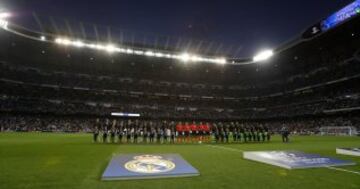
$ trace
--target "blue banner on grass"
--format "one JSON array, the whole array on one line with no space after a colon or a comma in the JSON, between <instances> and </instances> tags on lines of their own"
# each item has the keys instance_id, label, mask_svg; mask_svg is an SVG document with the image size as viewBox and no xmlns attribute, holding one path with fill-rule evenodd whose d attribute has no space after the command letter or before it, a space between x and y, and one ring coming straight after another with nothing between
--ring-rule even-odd
<instances>
[{"instance_id":1,"label":"blue banner on grass","mask_svg":"<svg viewBox=\"0 0 360 189\"><path fill-rule=\"evenodd\" d=\"M175 154L127 154L125 155L120 155L114 156L107 167L102 176L102 180L117 180L140 179L164 178L169 177L183 177L196 176L200 173L179 155Z\"/></svg>"},{"instance_id":2,"label":"blue banner on grass","mask_svg":"<svg viewBox=\"0 0 360 189\"><path fill-rule=\"evenodd\" d=\"M313 154L307 154L302 152L296 151L258 151L254 152L244 152L244 158L265 163L290 169L310 168L317 167L339 166L350 165L355 165L355 163L350 161L342 160L328 157L324 157L319 155Z\"/></svg>"}]
</instances>

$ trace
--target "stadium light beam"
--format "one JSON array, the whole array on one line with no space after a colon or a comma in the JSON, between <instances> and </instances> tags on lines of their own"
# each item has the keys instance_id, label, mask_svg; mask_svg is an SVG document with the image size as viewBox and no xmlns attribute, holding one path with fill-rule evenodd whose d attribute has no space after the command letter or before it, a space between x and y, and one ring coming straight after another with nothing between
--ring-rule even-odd
<instances>
[{"instance_id":1,"label":"stadium light beam","mask_svg":"<svg viewBox=\"0 0 360 189\"><path fill-rule=\"evenodd\" d=\"M253 61L256 62L260 62L270 59L274 54L273 50L265 50L259 53L255 56L253 57Z\"/></svg>"}]
</instances>

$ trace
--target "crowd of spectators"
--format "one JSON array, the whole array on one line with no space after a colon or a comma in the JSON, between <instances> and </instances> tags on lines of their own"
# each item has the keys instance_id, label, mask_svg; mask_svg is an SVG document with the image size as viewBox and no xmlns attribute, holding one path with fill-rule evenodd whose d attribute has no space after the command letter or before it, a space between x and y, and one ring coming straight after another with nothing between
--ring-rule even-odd
<instances>
[{"instance_id":1,"label":"crowd of spectators","mask_svg":"<svg viewBox=\"0 0 360 189\"><path fill-rule=\"evenodd\" d=\"M179 123L188 124L208 124L213 132L219 129L234 131L234 129L246 129L250 130L254 128L264 128L272 133L281 133L282 126L286 126L291 133L303 135L318 134L321 127L342 126L340 127L347 126L356 127L359 129L360 118L344 116L342 117L338 116L334 117L312 118L287 119L279 120L238 121L234 120L220 121L198 120L194 121L189 119L187 120L151 119L137 119L115 118L103 118L89 117L69 116L39 115L30 115L26 116L20 115L9 115L2 115L0 118L1 131L21 131L28 132L32 131L53 132L94 132L96 128L101 131L113 129L112 128L111 124L113 120L117 120L119 126L133 128L164 128L175 128Z\"/></svg>"},{"instance_id":2,"label":"crowd of spectators","mask_svg":"<svg viewBox=\"0 0 360 189\"><path fill-rule=\"evenodd\" d=\"M216 97L223 98L225 93L227 97L245 98L265 96L276 93L295 90L302 87L317 85L324 83L353 77L360 78L360 63L353 58L351 58L338 64L331 64L327 66L319 67L304 73L299 70L296 74L283 78L274 78L267 81L259 80L258 82L249 80L241 82L241 85L235 85L227 84L223 85L206 83L190 83L182 81L170 81L158 80L151 78L135 78L113 75L93 75L86 73L72 73L60 71L46 71L41 69L12 64L7 62L0 62L0 71L1 79L5 79L17 82L22 82L28 84L37 84L63 88L76 88L100 91L111 91L116 92L125 91L150 94L182 95Z\"/></svg>"},{"instance_id":3,"label":"crowd of spectators","mask_svg":"<svg viewBox=\"0 0 360 189\"><path fill-rule=\"evenodd\" d=\"M40 56L30 55L18 56L18 52L33 53L34 49L30 43L19 40L17 43L11 41L11 46L1 54L6 61L0 61L0 109L2 130L46 131L83 132L92 131L96 117L109 117L112 112L137 113L141 115L141 125L151 121L157 126L165 120L170 123L176 120L207 121L213 126L255 128L267 127L275 133L284 123L295 133L317 133L320 126L359 126L358 113L360 109L360 61L353 54L357 47L350 47L345 52L340 44L328 45L327 49L318 49L316 45L294 47L274 61L271 66L248 65L240 68L230 65L218 66L199 64L190 69L179 64L170 65L141 59L131 58L122 65L101 62L110 57L97 58L90 52L76 54L67 49L64 57L56 48L44 47ZM90 61L95 64L80 60L88 60L87 56L91 56ZM29 56L29 62L21 61ZM93 59L100 59L97 63Z\"/></svg>"}]
</instances>

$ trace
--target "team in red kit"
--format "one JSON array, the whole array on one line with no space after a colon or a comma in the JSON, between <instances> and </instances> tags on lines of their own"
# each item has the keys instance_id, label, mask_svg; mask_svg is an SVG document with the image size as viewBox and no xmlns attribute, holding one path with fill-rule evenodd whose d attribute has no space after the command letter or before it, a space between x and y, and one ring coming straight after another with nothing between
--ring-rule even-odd
<instances>
[{"instance_id":1,"label":"team in red kit","mask_svg":"<svg viewBox=\"0 0 360 189\"><path fill-rule=\"evenodd\" d=\"M190 123L186 122L184 123L180 122L176 125L177 141L178 142L186 143L203 142L208 142L210 139L211 131L211 127L209 123L205 123L201 122L198 124L195 122Z\"/></svg>"}]
</instances>

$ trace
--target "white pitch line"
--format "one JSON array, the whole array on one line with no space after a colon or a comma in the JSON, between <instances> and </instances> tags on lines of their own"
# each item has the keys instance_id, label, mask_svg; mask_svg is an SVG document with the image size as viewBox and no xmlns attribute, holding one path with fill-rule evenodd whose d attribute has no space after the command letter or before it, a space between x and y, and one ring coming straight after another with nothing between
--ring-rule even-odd
<instances>
[{"instance_id":1,"label":"white pitch line","mask_svg":"<svg viewBox=\"0 0 360 189\"><path fill-rule=\"evenodd\" d=\"M340 168L332 167L325 167L331 170L333 170L345 172L351 173L355 174L360 175L360 172L349 170Z\"/></svg>"},{"instance_id":2,"label":"white pitch line","mask_svg":"<svg viewBox=\"0 0 360 189\"><path fill-rule=\"evenodd\" d=\"M237 149L233 148L226 147L222 146L212 145L205 145L213 148L214 148L226 150L230 151L243 153L245 151ZM355 174L360 175L360 172L349 170L341 168L332 167L328 166L329 167L325 167L331 170L341 171L344 172L351 173Z\"/></svg>"},{"instance_id":3,"label":"white pitch line","mask_svg":"<svg viewBox=\"0 0 360 189\"><path fill-rule=\"evenodd\" d=\"M205 145L213 148L215 148L231 151L236 152L240 152L241 153L245 151L233 148L226 147L222 146L212 145Z\"/></svg>"}]
</instances>

